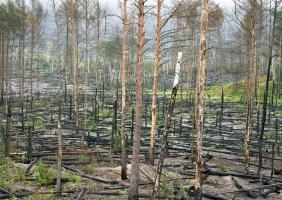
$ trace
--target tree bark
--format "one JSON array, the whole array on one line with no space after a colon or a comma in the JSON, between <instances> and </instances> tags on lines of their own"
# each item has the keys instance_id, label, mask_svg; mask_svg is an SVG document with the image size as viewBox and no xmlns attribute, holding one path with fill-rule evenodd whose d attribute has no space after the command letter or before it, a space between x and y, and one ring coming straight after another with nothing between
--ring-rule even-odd
<instances>
[{"instance_id":1,"label":"tree bark","mask_svg":"<svg viewBox=\"0 0 282 200\"><path fill-rule=\"evenodd\" d=\"M143 69L143 56L144 34L144 17L145 13L144 8L145 0L138 0L138 11L139 9L138 18L138 28L137 49L138 47L137 54L136 79L136 105L135 112L136 110L135 117L136 121L135 122L135 131L133 145L133 152L131 166L131 176L129 192L128 196L128 200L139 200L138 193L139 171L139 165L140 143L141 134L142 120L142 89L143 85L142 81Z\"/></svg>"},{"instance_id":2,"label":"tree bark","mask_svg":"<svg viewBox=\"0 0 282 200\"><path fill-rule=\"evenodd\" d=\"M262 114L262 119L261 130L259 140L259 160L258 170L257 172L259 176L261 174L262 162L262 153L263 139L265 126L266 120L267 105L268 101L269 84L270 76L270 72L272 64L274 39L276 26L276 18L277 12L278 2L279 1L275 0L274 14L273 21L272 34L270 43L269 48L269 53L267 70L267 74L265 88L263 101Z\"/></svg>"},{"instance_id":3,"label":"tree bark","mask_svg":"<svg viewBox=\"0 0 282 200\"><path fill-rule=\"evenodd\" d=\"M158 90L158 72L160 56L160 52L161 32L161 9L163 1L164 0L158 0L157 11L157 28L156 33L157 31L156 41L155 58L154 67L154 71L153 90L152 102L151 113L152 117L151 134L151 138L149 150L148 155L149 164L154 165L154 155L155 151L156 135L156 118L157 102L158 94L157 96Z\"/></svg>"},{"instance_id":4,"label":"tree bark","mask_svg":"<svg viewBox=\"0 0 282 200\"><path fill-rule=\"evenodd\" d=\"M243 146L245 169L248 174L249 168L249 138L251 127L251 121L253 113L253 101L254 81L254 75L255 63L254 58L255 38L255 23L256 18L255 13L255 1L257 0L252 0L251 5L250 26L251 26L248 32L248 43L247 41L248 49L248 76L247 97L247 110L246 121L244 137Z\"/></svg>"},{"instance_id":5,"label":"tree bark","mask_svg":"<svg viewBox=\"0 0 282 200\"><path fill-rule=\"evenodd\" d=\"M121 134L122 154L122 158L121 175L121 179L123 180L127 179L127 157L126 146L127 148L126 139L125 127L126 101L126 47L127 31L128 27L127 16L127 0L123 0L123 26L122 45L122 55L121 68L121 72L122 96L121 115Z\"/></svg>"},{"instance_id":6,"label":"tree bark","mask_svg":"<svg viewBox=\"0 0 282 200\"><path fill-rule=\"evenodd\" d=\"M205 94L206 72L206 40L208 24L209 1L210 0L202 0L202 12L201 16L200 37L200 54L199 63L197 71L196 94L195 108L196 120L196 149L197 153L196 158L196 164L195 185L195 199L202 199L202 141L204 129L204 118Z\"/></svg>"}]
</instances>

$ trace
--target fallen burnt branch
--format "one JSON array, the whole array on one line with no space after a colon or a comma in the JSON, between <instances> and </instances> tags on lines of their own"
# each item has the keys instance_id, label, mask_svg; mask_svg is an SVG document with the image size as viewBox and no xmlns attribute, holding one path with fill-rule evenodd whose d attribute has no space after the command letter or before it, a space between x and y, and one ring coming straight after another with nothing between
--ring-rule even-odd
<instances>
[{"instance_id":1,"label":"fallen burnt branch","mask_svg":"<svg viewBox=\"0 0 282 200\"><path fill-rule=\"evenodd\" d=\"M63 165L64 168L68 170L76 173L80 176L86 178L97 181L97 182L101 182L107 184L118 184L118 181L106 179L100 177L94 176L80 172L81 171L77 170L65 165Z\"/></svg>"},{"instance_id":2,"label":"fallen burnt branch","mask_svg":"<svg viewBox=\"0 0 282 200\"><path fill-rule=\"evenodd\" d=\"M245 189L233 176L232 179L234 183L237 188L238 189L245 193L248 197L255 198L261 195L259 194L261 193L254 191Z\"/></svg>"},{"instance_id":3,"label":"fallen burnt branch","mask_svg":"<svg viewBox=\"0 0 282 200\"><path fill-rule=\"evenodd\" d=\"M85 188L84 186L81 191L77 197L76 196L75 200L80 200L86 192L87 190L86 186Z\"/></svg>"},{"instance_id":4,"label":"fallen burnt branch","mask_svg":"<svg viewBox=\"0 0 282 200\"><path fill-rule=\"evenodd\" d=\"M5 190L5 189L0 187L0 192L4 194L11 194L11 192L7 190Z\"/></svg>"},{"instance_id":5,"label":"fallen burnt branch","mask_svg":"<svg viewBox=\"0 0 282 200\"><path fill-rule=\"evenodd\" d=\"M202 192L202 197L203 197L214 200L227 200L227 199L218 195L214 195ZM192 187L188 188L187 192L190 197L194 197L195 195L195 188L194 186L190 186Z\"/></svg>"},{"instance_id":6,"label":"fallen burnt branch","mask_svg":"<svg viewBox=\"0 0 282 200\"><path fill-rule=\"evenodd\" d=\"M38 158L36 158L31 162L30 163L26 169L25 174L28 175L30 170L34 164L38 161Z\"/></svg>"}]
</instances>

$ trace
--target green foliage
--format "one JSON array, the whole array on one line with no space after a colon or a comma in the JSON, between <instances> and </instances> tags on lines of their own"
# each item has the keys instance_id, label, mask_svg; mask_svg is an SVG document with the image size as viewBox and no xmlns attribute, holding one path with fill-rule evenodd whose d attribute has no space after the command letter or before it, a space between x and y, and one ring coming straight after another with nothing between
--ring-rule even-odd
<instances>
[{"instance_id":1,"label":"green foliage","mask_svg":"<svg viewBox=\"0 0 282 200\"><path fill-rule=\"evenodd\" d=\"M33 123L31 119L27 120L29 121L25 121L24 125L28 127L32 127L33 125Z\"/></svg>"},{"instance_id":2,"label":"green foliage","mask_svg":"<svg viewBox=\"0 0 282 200\"><path fill-rule=\"evenodd\" d=\"M187 194L187 190L184 184L183 186L182 183L179 188L179 192L181 197L181 199L185 200L189 200L190 199L188 193Z\"/></svg>"},{"instance_id":3,"label":"green foliage","mask_svg":"<svg viewBox=\"0 0 282 200\"><path fill-rule=\"evenodd\" d=\"M7 190L11 188L14 184L14 179L13 164L11 159L3 156L0 156L0 187L1 187Z\"/></svg>"},{"instance_id":4,"label":"green foliage","mask_svg":"<svg viewBox=\"0 0 282 200\"><path fill-rule=\"evenodd\" d=\"M88 183L88 187L90 191L97 191L98 187L98 186L97 182L93 181L90 181L90 183Z\"/></svg>"},{"instance_id":5,"label":"green foliage","mask_svg":"<svg viewBox=\"0 0 282 200\"><path fill-rule=\"evenodd\" d=\"M161 183L160 189L161 193L167 197L168 198L172 198L173 196L174 191L174 187L173 184L169 183L163 183L162 185Z\"/></svg>"},{"instance_id":6,"label":"green foliage","mask_svg":"<svg viewBox=\"0 0 282 200\"><path fill-rule=\"evenodd\" d=\"M25 181L26 177L25 174L26 176L25 171L25 169L21 168L18 168L16 172L16 178L20 181Z\"/></svg>"},{"instance_id":7,"label":"green foliage","mask_svg":"<svg viewBox=\"0 0 282 200\"><path fill-rule=\"evenodd\" d=\"M55 195L41 194L35 194L33 195L32 195L28 197L24 198L24 200L56 200L56 199Z\"/></svg>"},{"instance_id":8,"label":"green foliage","mask_svg":"<svg viewBox=\"0 0 282 200\"><path fill-rule=\"evenodd\" d=\"M79 164L80 163L85 163L90 161L88 160L90 160L88 155L84 154L81 154L78 159Z\"/></svg>"},{"instance_id":9,"label":"green foliage","mask_svg":"<svg viewBox=\"0 0 282 200\"><path fill-rule=\"evenodd\" d=\"M111 111L107 109L104 108L100 110L99 113L99 117L103 118L107 118L111 117Z\"/></svg>"},{"instance_id":10,"label":"green foliage","mask_svg":"<svg viewBox=\"0 0 282 200\"><path fill-rule=\"evenodd\" d=\"M45 129L45 126L41 119L36 119L35 123L34 124L34 129L37 130L41 130Z\"/></svg>"},{"instance_id":11,"label":"green foliage","mask_svg":"<svg viewBox=\"0 0 282 200\"><path fill-rule=\"evenodd\" d=\"M44 106L44 103L42 101L38 100L34 100L33 103L33 107L36 108L40 108Z\"/></svg>"},{"instance_id":12,"label":"green foliage","mask_svg":"<svg viewBox=\"0 0 282 200\"><path fill-rule=\"evenodd\" d=\"M217 167L218 170L222 172L227 172L228 171L228 167L222 162L221 161Z\"/></svg>"},{"instance_id":13,"label":"green foliage","mask_svg":"<svg viewBox=\"0 0 282 200\"><path fill-rule=\"evenodd\" d=\"M126 196L127 196L129 191L126 187L125 189L119 191L120 194Z\"/></svg>"},{"instance_id":14,"label":"green foliage","mask_svg":"<svg viewBox=\"0 0 282 200\"><path fill-rule=\"evenodd\" d=\"M112 147L114 151L120 151L122 150L121 137L119 130L119 127L118 129L114 134L112 143Z\"/></svg>"},{"instance_id":15,"label":"green foliage","mask_svg":"<svg viewBox=\"0 0 282 200\"><path fill-rule=\"evenodd\" d=\"M92 163L88 165L87 166L84 171L89 174L97 175L98 173L97 165L94 163Z\"/></svg>"},{"instance_id":16,"label":"green foliage","mask_svg":"<svg viewBox=\"0 0 282 200\"><path fill-rule=\"evenodd\" d=\"M65 177L69 182L81 182L81 177L73 173L67 173L66 172Z\"/></svg>"},{"instance_id":17,"label":"green foliage","mask_svg":"<svg viewBox=\"0 0 282 200\"><path fill-rule=\"evenodd\" d=\"M119 52L121 51L121 38L122 37L118 36L116 37L111 40L102 42L101 45L100 45L103 50L104 54L110 58L111 58Z\"/></svg>"},{"instance_id":18,"label":"green foliage","mask_svg":"<svg viewBox=\"0 0 282 200\"><path fill-rule=\"evenodd\" d=\"M46 165L41 161L39 161L36 168L35 173L35 177L37 182L42 185L52 184L56 178L56 170L52 167Z\"/></svg>"},{"instance_id":19,"label":"green foliage","mask_svg":"<svg viewBox=\"0 0 282 200\"><path fill-rule=\"evenodd\" d=\"M90 131L91 131L95 132L97 128L97 123L95 121L91 121L89 125L89 127Z\"/></svg>"},{"instance_id":20,"label":"green foliage","mask_svg":"<svg viewBox=\"0 0 282 200\"><path fill-rule=\"evenodd\" d=\"M156 115L156 124L160 124L164 123L164 116L163 118L162 114L158 113Z\"/></svg>"}]
</instances>

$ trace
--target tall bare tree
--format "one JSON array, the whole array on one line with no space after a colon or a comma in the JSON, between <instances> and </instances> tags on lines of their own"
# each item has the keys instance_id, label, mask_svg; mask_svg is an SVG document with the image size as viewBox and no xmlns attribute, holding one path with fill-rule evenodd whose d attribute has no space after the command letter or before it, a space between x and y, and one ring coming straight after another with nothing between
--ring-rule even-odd
<instances>
[{"instance_id":1,"label":"tall bare tree","mask_svg":"<svg viewBox=\"0 0 282 200\"><path fill-rule=\"evenodd\" d=\"M126 141L125 125L126 103L126 43L128 27L127 0L123 0L123 3L119 3L124 5L122 6L123 14L123 19L122 17L123 22L123 26L122 43L122 51L121 70L121 76L122 92L122 96L121 115L121 135L122 153L122 162L121 175L121 179L123 180L127 179L127 163L126 158L127 160L126 146L127 148Z\"/></svg>"},{"instance_id":2,"label":"tall bare tree","mask_svg":"<svg viewBox=\"0 0 282 200\"><path fill-rule=\"evenodd\" d=\"M147 0L138 0L138 6L137 4L138 12L138 28L137 49L138 47L137 54L136 79L136 105L135 112L136 110L135 117L135 129L133 145L133 152L131 164L131 173L130 186L128 195L128 199L131 200L135 200L139 199L138 191L139 175L139 165L140 143L141 136L142 116L142 91L143 83L142 85L143 67L143 56L144 34L144 19L145 13L144 9L145 5L144 5Z\"/></svg>"},{"instance_id":3,"label":"tall bare tree","mask_svg":"<svg viewBox=\"0 0 282 200\"><path fill-rule=\"evenodd\" d=\"M154 160L155 146L156 138L155 140L156 134L156 118L157 102L158 82L158 72L160 56L161 35L161 10L163 2L163 0L158 0L157 3L157 15L156 40L155 56L154 67L154 71L153 90L153 94L151 112L152 119L151 134L151 140L148 155L149 161L151 165L154 165Z\"/></svg>"},{"instance_id":4,"label":"tall bare tree","mask_svg":"<svg viewBox=\"0 0 282 200\"><path fill-rule=\"evenodd\" d=\"M208 25L209 2L209 0L202 0L202 9L200 31L200 43L199 60L199 64L197 70L196 93L195 109L196 119L196 133L197 137L196 144L196 148L197 154L196 159L196 163L195 186L195 199L202 199L202 141L204 130L204 117L205 95L206 73L206 41Z\"/></svg>"}]
</instances>

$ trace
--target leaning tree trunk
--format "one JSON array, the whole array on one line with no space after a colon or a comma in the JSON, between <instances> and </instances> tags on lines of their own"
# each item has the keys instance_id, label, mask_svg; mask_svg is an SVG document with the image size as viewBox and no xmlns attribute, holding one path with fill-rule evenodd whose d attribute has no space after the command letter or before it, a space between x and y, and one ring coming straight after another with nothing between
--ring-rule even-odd
<instances>
[{"instance_id":1,"label":"leaning tree trunk","mask_svg":"<svg viewBox=\"0 0 282 200\"><path fill-rule=\"evenodd\" d=\"M122 155L121 178L123 180L127 179L127 163L126 158L127 160L126 146L127 148L126 141L125 125L126 99L126 48L127 28L128 28L127 21L127 0L123 0L123 26L122 45L122 53L121 72L122 96L121 115L121 137L122 151Z\"/></svg>"},{"instance_id":2,"label":"leaning tree trunk","mask_svg":"<svg viewBox=\"0 0 282 200\"><path fill-rule=\"evenodd\" d=\"M202 199L202 141L204 129L204 111L205 99L204 101L205 94L206 72L206 39L208 23L209 0L202 0L202 13L201 17L200 36L200 48L199 57L200 55L199 63L197 71L196 94L195 108L196 122L196 148L197 154L196 159L196 163L195 186L195 199Z\"/></svg>"},{"instance_id":3,"label":"leaning tree trunk","mask_svg":"<svg viewBox=\"0 0 282 200\"><path fill-rule=\"evenodd\" d=\"M136 78L136 106L135 111L136 109L135 117L136 121L135 122L135 129L133 145L133 152L131 166L131 175L130 186L128 196L128 200L139 200L138 193L139 171L139 165L140 143L141 134L142 120L142 89L143 63L143 56L144 34L144 14L145 16L144 8L145 0L138 0L138 11L139 9L138 18L138 29L137 48L138 46L137 55Z\"/></svg>"},{"instance_id":4,"label":"leaning tree trunk","mask_svg":"<svg viewBox=\"0 0 282 200\"><path fill-rule=\"evenodd\" d=\"M181 63L183 52L179 52L178 54L177 65L176 63L175 74L174 83L173 85L171 97L169 105L168 112L165 125L165 128L162 141L161 150L158 163L156 176L154 184L154 188L152 194L151 199L155 199L156 197L156 193L158 192L160 185L162 170L165 156L167 152L168 140L167 142L168 138L169 130L171 126L171 120L175 104L178 87L180 75L181 65Z\"/></svg>"},{"instance_id":5,"label":"leaning tree trunk","mask_svg":"<svg viewBox=\"0 0 282 200\"><path fill-rule=\"evenodd\" d=\"M156 41L155 58L154 67L154 71L153 90L152 104L151 113L152 117L151 134L151 140L148 155L149 163L154 166L155 141L156 143L156 117L157 103L158 83L158 73L160 52L161 32L161 9L163 1L164 0L158 0L157 11L157 28L156 33L157 31Z\"/></svg>"}]
</instances>

